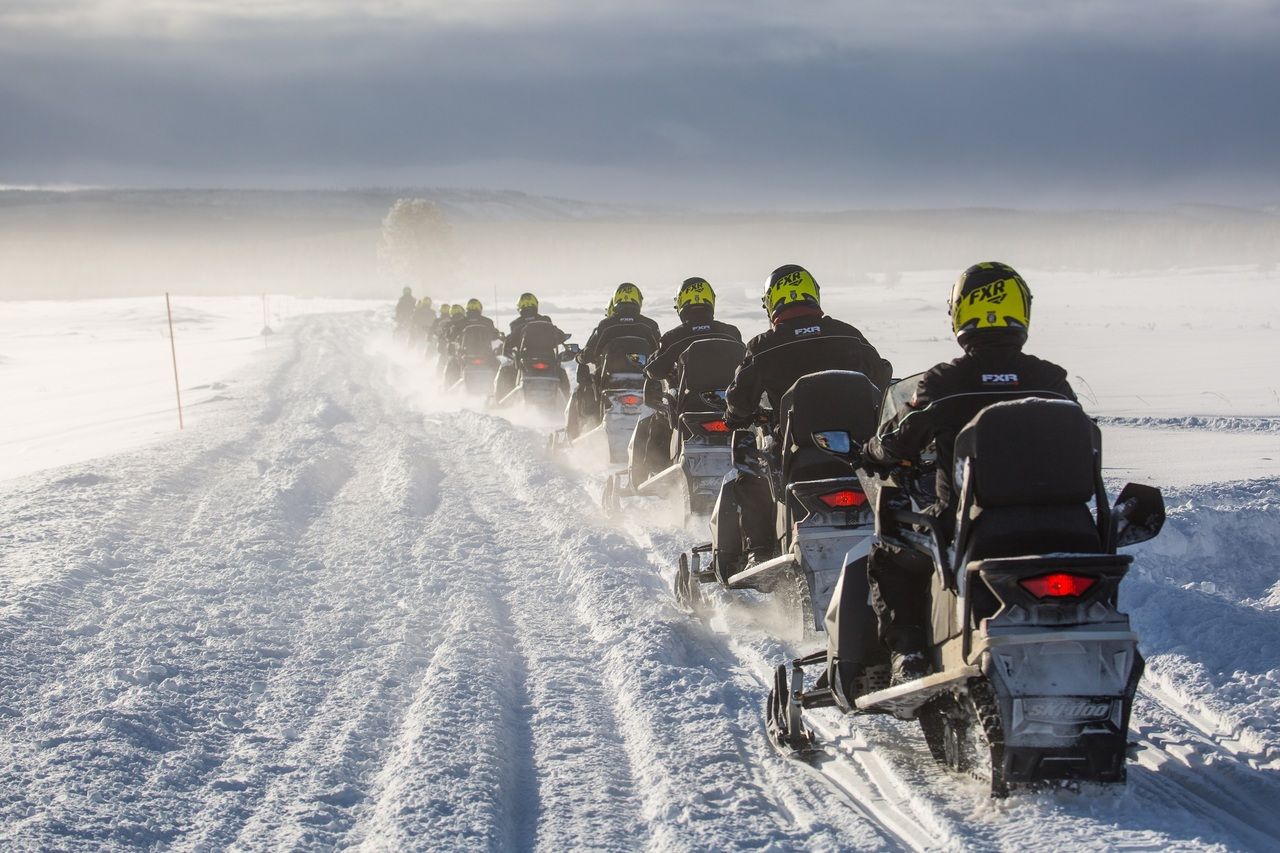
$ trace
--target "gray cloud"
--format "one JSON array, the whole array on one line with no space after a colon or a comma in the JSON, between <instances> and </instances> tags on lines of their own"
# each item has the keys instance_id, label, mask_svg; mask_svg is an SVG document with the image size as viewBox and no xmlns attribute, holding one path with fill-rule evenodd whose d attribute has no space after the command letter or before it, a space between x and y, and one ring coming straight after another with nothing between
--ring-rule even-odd
<instances>
[{"instance_id":1,"label":"gray cloud","mask_svg":"<svg viewBox=\"0 0 1280 853\"><path fill-rule=\"evenodd\" d=\"M10 1L0 18L0 182L321 185L443 182L693 205L758 205L976 203L1118 203L1188 197L1274 201L1280 119L1271 105L1279 78L1277 3L1193 0L1041 5L1009 2L917 3L905 13L897 3L600 4L584 18L572 4L391 2L363 4L294 0L236 3L90 0Z\"/></svg>"}]
</instances>

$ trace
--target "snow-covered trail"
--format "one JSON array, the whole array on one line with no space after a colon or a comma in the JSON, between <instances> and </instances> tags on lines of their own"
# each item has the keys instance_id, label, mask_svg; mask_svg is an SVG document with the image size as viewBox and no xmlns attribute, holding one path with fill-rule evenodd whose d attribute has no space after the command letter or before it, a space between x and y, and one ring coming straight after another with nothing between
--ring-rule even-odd
<instances>
[{"instance_id":1,"label":"snow-covered trail","mask_svg":"<svg viewBox=\"0 0 1280 853\"><path fill-rule=\"evenodd\" d=\"M809 645L775 638L767 610L739 602L723 608L709 626L674 609L667 585L671 561L699 535L653 521L617 527L597 510L599 477L547 458L544 432L433 398L430 371L376 345L377 320L355 314L301 319L251 391L177 442L11 482L0 500L0 844L38 848L164 847L594 849L1022 849L1032 846L1261 849L1280 833L1263 804L1280 796L1269 754L1259 760L1155 688L1144 696L1134 724L1149 747L1125 791L1027 795L1000 802L933 767L914 726L881 719L820 718L837 756L820 774L773 754L763 731L762 706L770 666Z\"/></svg>"},{"instance_id":2,"label":"snow-covered trail","mask_svg":"<svg viewBox=\"0 0 1280 853\"><path fill-rule=\"evenodd\" d=\"M16 482L0 498L4 549L0 569L1 837L38 847L124 845L292 847L354 844L559 849L574 847L701 849L712 846L893 847L896 841L846 809L832 808L822 783L794 776L767 754L753 682L707 650L717 644L673 608L647 556L597 514L578 474L560 470L541 454L542 436L485 414L417 411L389 379L417 379L365 349L372 325L345 316L306 319L255 397L178 442Z\"/></svg>"}]
</instances>

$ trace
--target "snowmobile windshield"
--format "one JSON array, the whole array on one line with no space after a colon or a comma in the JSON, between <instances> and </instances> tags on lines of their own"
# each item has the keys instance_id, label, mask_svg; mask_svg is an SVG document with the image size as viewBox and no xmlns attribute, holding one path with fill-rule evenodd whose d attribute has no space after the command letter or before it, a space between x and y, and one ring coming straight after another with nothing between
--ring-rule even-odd
<instances>
[{"instance_id":1,"label":"snowmobile windshield","mask_svg":"<svg viewBox=\"0 0 1280 853\"><path fill-rule=\"evenodd\" d=\"M879 424L882 425L888 421L904 407L914 396L916 389L926 372L918 373L893 382L887 386L881 404L879 416Z\"/></svg>"},{"instance_id":2,"label":"snowmobile windshield","mask_svg":"<svg viewBox=\"0 0 1280 853\"><path fill-rule=\"evenodd\" d=\"M526 324L521 338L520 351L522 355L534 355L548 358L553 355L557 346L562 342L564 335L555 325L549 322L540 321Z\"/></svg>"}]
</instances>

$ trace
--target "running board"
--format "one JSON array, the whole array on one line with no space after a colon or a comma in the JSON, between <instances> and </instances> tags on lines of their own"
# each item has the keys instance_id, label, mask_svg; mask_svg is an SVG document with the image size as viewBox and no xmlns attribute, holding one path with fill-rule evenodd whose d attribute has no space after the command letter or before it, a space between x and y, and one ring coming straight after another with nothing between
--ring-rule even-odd
<instances>
[{"instance_id":1,"label":"running board","mask_svg":"<svg viewBox=\"0 0 1280 853\"><path fill-rule=\"evenodd\" d=\"M953 670L934 674L859 697L855 703L857 709L868 713L889 713L900 719L913 719L918 708L936 696L948 691L956 685L981 674L977 666L969 665Z\"/></svg>"},{"instance_id":2,"label":"running board","mask_svg":"<svg viewBox=\"0 0 1280 853\"><path fill-rule=\"evenodd\" d=\"M683 474L681 462L676 462L669 467L650 477L634 488L635 493L642 496L655 496L671 488L674 483L668 482Z\"/></svg>"},{"instance_id":3,"label":"running board","mask_svg":"<svg viewBox=\"0 0 1280 853\"><path fill-rule=\"evenodd\" d=\"M729 577L727 586L731 589L746 589L755 588L755 584L749 584L748 581L783 567L788 567L795 564L796 560L793 554L788 553L759 564Z\"/></svg>"}]
</instances>

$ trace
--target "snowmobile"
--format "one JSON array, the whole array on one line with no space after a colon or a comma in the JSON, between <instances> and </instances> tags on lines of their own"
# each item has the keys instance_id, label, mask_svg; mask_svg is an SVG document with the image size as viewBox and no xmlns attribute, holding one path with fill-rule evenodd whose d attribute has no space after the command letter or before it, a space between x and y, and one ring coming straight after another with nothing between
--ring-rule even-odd
<instances>
[{"instance_id":1,"label":"snowmobile","mask_svg":"<svg viewBox=\"0 0 1280 853\"><path fill-rule=\"evenodd\" d=\"M746 349L741 343L729 340L709 339L693 342L680 357L675 388L657 400L647 401L654 410L653 419L661 418L670 425L671 439L667 458L675 460L657 472L648 471L644 461L647 434L642 434L643 421L638 421L629 446L630 467L609 476L601 500L607 512L618 512L624 495L653 496L682 491L687 515L706 515L711 511L724 477L732 468L731 433L725 422L725 392Z\"/></svg>"},{"instance_id":2,"label":"snowmobile","mask_svg":"<svg viewBox=\"0 0 1280 853\"><path fill-rule=\"evenodd\" d=\"M522 335L520 345L514 355L515 383L513 388L494 404L498 406L522 405L552 416L564 403L562 389L564 384L562 362L572 361L579 351L577 344L564 344L564 335L552 323L540 321L527 324Z\"/></svg>"},{"instance_id":3,"label":"snowmobile","mask_svg":"<svg viewBox=\"0 0 1280 853\"><path fill-rule=\"evenodd\" d=\"M651 343L643 338L629 336L612 339L603 348L597 384L599 391L591 411L583 418L577 436L571 435L568 429L558 430L550 437L549 450L557 451L577 442L594 440L603 436L607 444L610 463L626 462L628 443L637 420L649 410L644 401L643 390L645 380L643 370L652 349Z\"/></svg>"},{"instance_id":4,"label":"snowmobile","mask_svg":"<svg viewBox=\"0 0 1280 853\"><path fill-rule=\"evenodd\" d=\"M803 631L822 630L823 624L817 620L825 611L847 560L856 557L864 562L875 535L868 499L859 480L842 461L834 459L816 444L813 435L836 430L868 440L876 428L881 392L866 376L858 372L833 370L812 373L799 378L779 401L781 445L778 454L761 448L773 439L768 426L733 432L733 471L725 478L711 516L712 542L698 546L681 555L673 585L678 604L695 612L702 607L701 583L714 583L731 590L751 589L778 594L790 610L799 613ZM776 527L780 555L747 567L733 481L741 469L767 480L776 506ZM702 557L710 557L704 569Z\"/></svg>"},{"instance_id":5,"label":"snowmobile","mask_svg":"<svg viewBox=\"0 0 1280 853\"><path fill-rule=\"evenodd\" d=\"M500 362L494 348L492 325L474 323L464 327L457 342L452 345L452 359L446 374L446 385L454 392L459 392L476 397L486 397L490 395Z\"/></svg>"},{"instance_id":6,"label":"snowmobile","mask_svg":"<svg viewBox=\"0 0 1280 853\"><path fill-rule=\"evenodd\" d=\"M929 652L933 674L892 687L872 672L884 663L867 600L865 565L850 560L827 614L828 648L778 667L766 710L770 738L781 750L804 754L817 747L802 718L805 708L835 707L847 713L878 713L919 720L929 751L942 766L979 777L997 797L1017 786L1068 780L1124 782L1129 716L1144 663L1128 616L1118 609L1118 588L1133 559L1116 549L1149 540L1160 532L1166 514L1159 489L1128 483L1110 508L1101 475L1101 440L1096 426L1075 403L1031 398L988 405L960 432L955 445L957 496L956 535L946 543L938 517L923 513L899 471L884 479L867 473L858 439L836 432L814 435L814 441L859 470L864 492L873 497L877 530L883 543L927 554L934 564ZM812 686L807 686L805 668L823 668Z\"/></svg>"}]
</instances>

